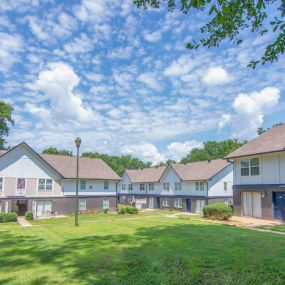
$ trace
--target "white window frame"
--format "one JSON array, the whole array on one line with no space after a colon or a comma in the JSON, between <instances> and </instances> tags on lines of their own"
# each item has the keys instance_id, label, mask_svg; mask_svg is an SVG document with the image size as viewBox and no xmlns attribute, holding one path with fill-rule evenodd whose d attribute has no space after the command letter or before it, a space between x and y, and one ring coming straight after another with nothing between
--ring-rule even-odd
<instances>
[{"instance_id":1,"label":"white window frame","mask_svg":"<svg viewBox=\"0 0 285 285\"><path fill-rule=\"evenodd\" d=\"M86 184L87 186L86 180L80 180L80 188L79 186L80 190L86 190ZM85 185L84 186L84 187L81 186Z\"/></svg>"},{"instance_id":2,"label":"white window frame","mask_svg":"<svg viewBox=\"0 0 285 285\"><path fill-rule=\"evenodd\" d=\"M104 181L104 190L109 190L109 181Z\"/></svg>"},{"instance_id":3,"label":"white window frame","mask_svg":"<svg viewBox=\"0 0 285 285\"><path fill-rule=\"evenodd\" d=\"M17 177L16 182L16 189L19 190L26 190L26 178L21 177ZM25 183L24 182L25 188L21 189L23 188L18 188L18 179L24 179Z\"/></svg>"},{"instance_id":4,"label":"white window frame","mask_svg":"<svg viewBox=\"0 0 285 285\"><path fill-rule=\"evenodd\" d=\"M195 184L195 190L198 192L204 192L205 190L205 185L204 181L196 181Z\"/></svg>"},{"instance_id":5,"label":"white window frame","mask_svg":"<svg viewBox=\"0 0 285 285\"><path fill-rule=\"evenodd\" d=\"M122 191L126 191L126 185L127 184L123 183L121 189Z\"/></svg>"},{"instance_id":6,"label":"white window frame","mask_svg":"<svg viewBox=\"0 0 285 285\"><path fill-rule=\"evenodd\" d=\"M169 199L168 197L163 197L162 200L162 206L165 207L170 207L169 204L170 206Z\"/></svg>"},{"instance_id":7,"label":"white window frame","mask_svg":"<svg viewBox=\"0 0 285 285\"><path fill-rule=\"evenodd\" d=\"M127 198L129 204L135 203L134 202L134 196L128 196L128 200Z\"/></svg>"},{"instance_id":8,"label":"white window frame","mask_svg":"<svg viewBox=\"0 0 285 285\"><path fill-rule=\"evenodd\" d=\"M120 201L121 203L125 203L126 199L126 196L120 196Z\"/></svg>"},{"instance_id":9,"label":"white window frame","mask_svg":"<svg viewBox=\"0 0 285 285\"><path fill-rule=\"evenodd\" d=\"M0 185L0 192L4 190L4 178L2 177L0 177L0 182L1 180Z\"/></svg>"},{"instance_id":10,"label":"white window frame","mask_svg":"<svg viewBox=\"0 0 285 285\"><path fill-rule=\"evenodd\" d=\"M38 191L52 191L54 187L54 180L50 178L38 178L37 185L38 183L37 187ZM51 185L51 188L49 189L47 189L47 185ZM42 184L40 184L40 180L43 180L44 183ZM51 184L48 184L47 181L50 180L51 182ZM40 188L40 185L44 186L42 187L44 188Z\"/></svg>"},{"instance_id":11,"label":"white window frame","mask_svg":"<svg viewBox=\"0 0 285 285\"><path fill-rule=\"evenodd\" d=\"M145 191L145 184L144 183L140 183L140 191Z\"/></svg>"},{"instance_id":12,"label":"white window frame","mask_svg":"<svg viewBox=\"0 0 285 285\"><path fill-rule=\"evenodd\" d=\"M129 184L128 185L128 189L129 191L133 191L133 184L131 183Z\"/></svg>"},{"instance_id":13,"label":"white window frame","mask_svg":"<svg viewBox=\"0 0 285 285\"><path fill-rule=\"evenodd\" d=\"M249 158L240 160L240 175L243 176L256 176L260 175L260 159L257 157L252 157L254 158ZM253 168L257 168L258 170L258 174L254 174L252 173ZM242 170L244 169L248 169L248 174L242 174ZM255 165L254 166L253 161L257 161L257 164ZM247 164L248 165L247 167L243 166L243 164Z\"/></svg>"},{"instance_id":14,"label":"white window frame","mask_svg":"<svg viewBox=\"0 0 285 285\"><path fill-rule=\"evenodd\" d=\"M176 208L182 208L182 198L181 197L177 197L176 199L175 197L174 206Z\"/></svg>"},{"instance_id":15,"label":"white window frame","mask_svg":"<svg viewBox=\"0 0 285 285\"><path fill-rule=\"evenodd\" d=\"M103 209L109 209L109 198L105 197L103 199L103 206L102 204Z\"/></svg>"},{"instance_id":16,"label":"white window frame","mask_svg":"<svg viewBox=\"0 0 285 285\"><path fill-rule=\"evenodd\" d=\"M79 203L78 207L79 211L86 211L87 207L86 206L86 199L79 199L79 200L78 204Z\"/></svg>"},{"instance_id":17,"label":"white window frame","mask_svg":"<svg viewBox=\"0 0 285 285\"><path fill-rule=\"evenodd\" d=\"M224 192L228 192L228 182L225 181L223 182Z\"/></svg>"},{"instance_id":18,"label":"white window frame","mask_svg":"<svg viewBox=\"0 0 285 285\"><path fill-rule=\"evenodd\" d=\"M175 182L175 191L182 191L182 182L181 181L179 182Z\"/></svg>"},{"instance_id":19,"label":"white window frame","mask_svg":"<svg viewBox=\"0 0 285 285\"><path fill-rule=\"evenodd\" d=\"M148 188L149 191L154 191L154 183L149 183Z\"/></svg>"},{"instance_id":20,"label":"white window frame","mask_svg":"<svg viewBox=\"0 0 285 285\"><path fill-rule=\"evenodd\" d=\"M170 188L169 182L164 182L163 185L163 190L169 192Z\"/></svg>"}]
</instances>

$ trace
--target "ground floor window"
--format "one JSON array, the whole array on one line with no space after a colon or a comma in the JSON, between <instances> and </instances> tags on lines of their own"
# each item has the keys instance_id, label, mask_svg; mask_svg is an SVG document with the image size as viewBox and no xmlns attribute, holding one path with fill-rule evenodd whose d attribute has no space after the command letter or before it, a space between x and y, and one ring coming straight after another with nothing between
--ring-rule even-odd
<instances>
[{"instance_id":1,"label":"ground floor window","mask_svg":"<svg viewBox=\"0 0 285 285\"><path fill-rule=\"evenodd\" d=\"M128 203L131 203L129 204L134 203L134 199L135 201L134 196L128 196Z\"/></svg>"},{"instance_id":2,"label":"ground floor window","mask_svg":"<svg viewBox=\"0 0 285 285\"><path fill-rule=\"evenodd\" d=\"M162 203L163 207L169 207L169 198L168 197L164 197L163 199L162 197Z\"/></svg>"},{"instance_id":3,"label":"ground floor window","mask_svg":"<svg viewBox=\"0 0 285 285\"><path fill-rule=\"evenodd\" d=\"M103 209L109 209L109 198L103 198Z\"/></svg>"},{"instance_id":4,"label":"ground floor window","mask_svg":"<svg viewBox=\"0 0 285 285\"><path fill-rule=\"evenodd\" d=\"M120 202L123 203L125 203L126 199L125 200L126 197L125 196L121 196L120 198Z\"/></svg>"},{"instance_id":5,"label":"ground floor window","mask_svg":"<svg viewBox=\"0 0 285 285\"><path fill-rule=\"evenodd\" d=\"M174 207L177 208L182 208L182 198L175 198Z\"/></svg>"},{"instance_id":6,"label":"ground floor window","mask_svg":"<svg viewBox=\"0 0 285 285\"><path fill-rule=\"evenodd\" d=\"M36 216L39 217L45 216L49 216L52 210L52 201L36 201Z\"/></svg>"},{"instance_id":7,"label":"ground floor window","mask_svg":"<svg viewBox=\"0 0 285 285\"><path fill-rule=\"evenodd\" d=\"M81 211L85 211L86 209L86 199L79 199L79 210Z\"/></svg>"}]
</instances>

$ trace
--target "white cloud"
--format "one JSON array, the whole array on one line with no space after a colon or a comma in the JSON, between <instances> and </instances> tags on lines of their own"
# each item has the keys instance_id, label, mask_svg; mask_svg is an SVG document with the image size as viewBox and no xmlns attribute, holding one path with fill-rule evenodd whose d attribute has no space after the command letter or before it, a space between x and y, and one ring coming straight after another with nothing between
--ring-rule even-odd
<instances>
[{"instance_id":1,"label":"white cloud","mask_svg":"<svg viewBox=\"0 0 285 285\"><path fill-rule=\"evenodd\" d=\"M64 50L70 53L83 53L90 52L93 48L93 41L85 34L83 33L79 36L81 37L76 38L71 42L68 43L64 45Z\"/></svg>"},{"instance_id":2,"label":"white cloud","mask_svg":"<svg viewBox=\"0 0 285 285\"><path fill-rule=\"evenodd\" d=\"M159 41L162 37L162 35L161 31L156 31L152 33L148 32L145 32L144 35L145 40L149 42L155 42Z\"/></svg>"},{"instance_id":3,"label":"white cloud","mask_svg":"<svg viewBox=\"0 0 285 285\"><path fill-rule=\"evenodd\" d=\"M152 72L147 72L142 74L136 79L139 81L145 84L152 89L156 91L160 91L162 87L161 86L157 80L157 76L156 73Z\"/></svg>"},{"instance_id":4,"label":"white cloud","mask_svg":"<svg viewBox=\"0 0 285 285\"><path fill-rule=\"evenodd\" d=\"M192 141L178 142L173 142L168 145L167 146L167 159L172 159L178 162L179 162L181 158L185 156L194 148L199 148L203 147L203 143L195 140L190 140Z\"/></svg>"},{"instance_id":5,"label":"white cloud","mask_svg":"<svg viewBox=\"0 0 285 285\"><path fill-rule=\"evenodd\" d=\"M233 103L234 112L232 115L224 114L219 124L221 128L229 124L231 124L234 131L233 136L243 139L250 139L256 136L257 129L262 126L264 115L270 113L274 107L278 104L280 97L280 93L279 89L272 87L268 87L263 89L259 92L254 92L247 94L239 94L235 99Z\"/></svg>"},{"instance_id":6,"label":"white cloud","mask_svg":"<svg viewBox=\"0 0 285 285\"><path fill-rule=\"evenodd\" d=\"M179 57L179 59L174 61L166 68L165 67L164 74L167 76L181 76L186 74L190 72L195 67L197 63L187 55L182 55L184 56Z\"/></svg>"},{"instance_id":7,"label":"white cloud","mask_svg":"<svg viewBox=\"0 0 285 285\"><path fill-rule=\"evenodd\" d=\"M128 145L124 146L121 148L121 152L125 154L129 154L139 158L147 162L151 162L154 164L156 164L160 162L165 161L165 157L161 154L159 152L155 145L154 145L150 143L140 143L142 144Z\"/></svg>"},{"instance_id":8,"label":"white cloud","mask_svg":"<svg viewBox=\"0 0 285 285\"><path fill-rule=\"evenodd\" d=\"M39 75L38 79L37 84L38 89L44 93L46 97L50 102L51 108L51 113L55 114L55 119L76 119L80 121L85 122L91 121L95 119L95 116L91 109L83 106L83 102L79 95L75 94L73 90L78 84L79 80L78 76L74 73L73 69L69 65L62 63L52 63L48 65L48 70L42 71Z\"/></svg>"},{"instance_id":9,"label":"white cloud","mask_svg":"<svg viewBox=\"0 0 285 285\"><path fill-rule=\"evenodd\" d=\"M227 83L231 80L230 76L226 70L220 67L212 67L208 69L206 73L203 77L203 81L208 85L219 85Z\"/></svg>"}]
</instances>

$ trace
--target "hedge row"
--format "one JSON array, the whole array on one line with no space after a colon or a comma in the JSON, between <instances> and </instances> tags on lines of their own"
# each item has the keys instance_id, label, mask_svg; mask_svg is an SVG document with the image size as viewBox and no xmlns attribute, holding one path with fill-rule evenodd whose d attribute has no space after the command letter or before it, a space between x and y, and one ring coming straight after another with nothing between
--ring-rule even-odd
<instances>
[{"instance_id":1,"label":"hedge row","mask_svg":"<svg viewBox=\"0 0 285 285\"><path fill-rule=\"evenodd\" d=\"M118 205L118 214L127 214L125 213L132 214L138 214L138 209L134 207L122 205Z\"/></svg>"},{"instance_id":2,"label":"hedge row","mask_svg":"<svg viewBox=\"0 0 285 285\"><path fill-rule=\"evenodd\" d=\"M216 219L228 220L232 217L233 213L233 212L232 208L224 204L212 204L204 206L203 211L203 215L205 218Z\"/></svg>"},{"instance_id":3,"label":"hedge row","mask_svg":"<svg viewBox=\"0 0 285 285\"><path fill-rule=\"evenodd\" d=\"M11 213L0 213L0 223L11 222L16 222L17 220L17 213L13 212Z\"/></svg>"}]
</instances>

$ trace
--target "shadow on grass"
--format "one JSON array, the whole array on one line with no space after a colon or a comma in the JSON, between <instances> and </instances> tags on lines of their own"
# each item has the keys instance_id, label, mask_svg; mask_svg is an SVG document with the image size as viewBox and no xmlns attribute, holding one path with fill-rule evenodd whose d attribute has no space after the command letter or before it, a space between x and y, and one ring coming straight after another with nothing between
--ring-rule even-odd
<instances>
[{"instance_id":1,"label":"shadow on grass","mask_svg":"<svg viewBox=\"0 0 285 285\"><path fill-rule=\"evenodd\" d=\"M181 225L140 228L133 234L120 234L99 236L95 234L90 236L63 239L61 243L55 244L44 239L31 236L17 235L6 232L1 232L0 252L0 284L9 284L11 280L1 279L1 272L10 271L17 267L17 270L29 268L43 268L47 265L53 266L66 282L72 284L185 284L284 284L285 276L284 270L285 266L285 239L271 235L223 226L204 224L195 224L187 225ZM29 284L57 284L52 278L52 273L41 277L33 276Z\"/></svg>"}]
</instances>

